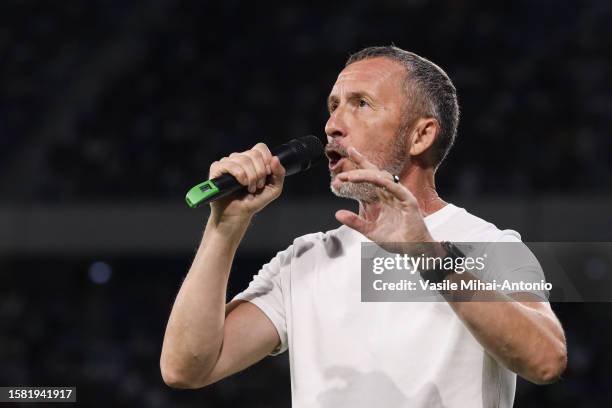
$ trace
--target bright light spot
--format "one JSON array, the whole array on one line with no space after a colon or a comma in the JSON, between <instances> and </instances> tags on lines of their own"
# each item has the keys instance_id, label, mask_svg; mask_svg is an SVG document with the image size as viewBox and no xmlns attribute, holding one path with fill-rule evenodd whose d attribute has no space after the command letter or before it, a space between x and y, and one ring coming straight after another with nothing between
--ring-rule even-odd
<instances>
[{"instance_id":1,"label":"bright light spot","mask_svg":"<svg viewBox=\"0 0 612 408\"><path fill-rule=\"evenodd\" d=\"M99 284L103 284L107 283L110 279L112 275L112 269L108 263L102 262L95 262L90 265L88 273L89 277L94 283Z\"/></svg>"}]
</instances>

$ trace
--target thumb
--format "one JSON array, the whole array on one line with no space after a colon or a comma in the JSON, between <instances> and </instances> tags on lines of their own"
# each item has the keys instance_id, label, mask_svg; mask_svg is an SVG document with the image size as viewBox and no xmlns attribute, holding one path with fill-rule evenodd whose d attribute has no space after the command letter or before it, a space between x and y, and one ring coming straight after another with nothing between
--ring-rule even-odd
<instances>
[{"instance_id":1,"label":"thumb","mask_svg":"<svg viewBox=\"0 0 612 408\"><path fill-rule=\"evenodd\" d=\"M340 210L335 213L336 219L343 224L365 235L366 221L358 215L350 211L346 210Z\"/></svg>"}]
</instances>

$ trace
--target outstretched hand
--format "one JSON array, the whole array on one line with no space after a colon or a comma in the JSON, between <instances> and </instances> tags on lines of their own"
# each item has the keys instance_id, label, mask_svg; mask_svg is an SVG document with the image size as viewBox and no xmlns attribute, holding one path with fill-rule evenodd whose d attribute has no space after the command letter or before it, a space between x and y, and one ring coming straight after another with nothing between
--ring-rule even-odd
<instances>
[{"instance_id":1,"label":"outstretched hand","mask_svg":"<svg viewBox=\"0 0 612 408\"><path fill-rule=\"evenodd\" d=\"M386 171L381 170L351 146L348 150L350 160L356 165L356 169L337 174L338 179L343 182L362 183L370 183L377 187L378 201L370 203L362 203L362 210L360 215L347 210L338 210L335 215L337 220L343 224L361 233L371 240L378 243L389 242L399 243L406 242L429 242L434 241L427 228L415 197L407 188L393 180L393 175Z\"/></svg>"}]
</instances>

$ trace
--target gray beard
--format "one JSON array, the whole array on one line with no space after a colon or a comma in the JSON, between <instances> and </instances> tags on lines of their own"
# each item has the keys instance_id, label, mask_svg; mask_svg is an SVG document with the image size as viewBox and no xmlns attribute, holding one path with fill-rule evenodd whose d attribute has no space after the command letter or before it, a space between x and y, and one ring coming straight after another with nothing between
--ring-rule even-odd
<instances>
[{"instance_id":1,"label":"gray beard","mask_svg":"<svg viewBox=\"0 0 612 408\"><path fill-rule=\"evenodd\" d=\"M404 166L406 158L404 154L405 150L405 136L404 129L400 129L394 140L392 149L391 150L392 156L387 158L382 157L379 155L368 159L382 170L387 170L390 174L396 175L400 174ZM330 182L330 189L335 196L356 200L360 202L371 203L378 200L378 196L377 191L379 187L370 183L341 182L340 186L336 189ZM331 174L331 179L333 182L335 175Z\"/></svg>"},{"instance_id":2,"label":"gray beard","mask_svg":"<svg viewBox=\"0 0 612 408\"><path fill-rule=\"evenodd\" d=\"M332 191L336 196L345 198L352 199L362 202L368 203L375 202L378 198L376 191L376 186L370 183L364 183L342 182L338 189L333 186L330 186Z\"/></svg>"}]
</instances>

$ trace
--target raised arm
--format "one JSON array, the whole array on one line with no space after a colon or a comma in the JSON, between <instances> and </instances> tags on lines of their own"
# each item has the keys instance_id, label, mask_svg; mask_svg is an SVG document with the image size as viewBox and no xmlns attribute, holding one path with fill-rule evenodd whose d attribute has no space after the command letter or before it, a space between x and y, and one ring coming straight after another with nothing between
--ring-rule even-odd
<instances>
[{"instance_id":1,"label":"raised arm","mask_svg":"<svg viewBox=\"0 0 612 408\"><path fill-rule=\"evenodd\" d=\"M514 294L510 297L501 293L487 293L487 302L470 301L466 302L449 301L454 311L482 346L493 356L508 368L534 383L542 384L553 382L559 378L565 369L567 358L566 344L562 327L547 302L542 302L533 295L522 293ZM339 174L337 178L343 182L370 183L380 187L378 202L361 204L359 215L347 210L341 210L336 213L336 218L344 224L354 229L383 246L387 243L410 242L434 242L423 219L417 200L411 192L401 184L395 182L392 175L379 169L356 150L349 148L349 157L359 168ZM451 280L456 281L473 278L468 273L452 275ZM444 250L439 246L429 244L428 249L439 247L439 252L432 256L445 256Z\"/></svg>"},{"instance_id":2,"label":"raised arm","mask_svg":"<svg viewBox=\"0 0 612 408\"><path fill-rule=\"evenodd\" d=\"M228 279L234 256L253 215L279 196L282 190L285 172L277 157L272 157L267 147L260 143L250 150L242 153L235 153L211 165L210 179L229 172L242 184L248 187L248 193L216 201L211 204L211 214L207 223L202 240L190 269L179 291L167 324L160 361L161 374L166 384L178 388L199 388L239 371L257 362L273 351L280 341L277 331L262 311L250 303L237 301L225 304Z\"/></svg>"}]
</instances>

